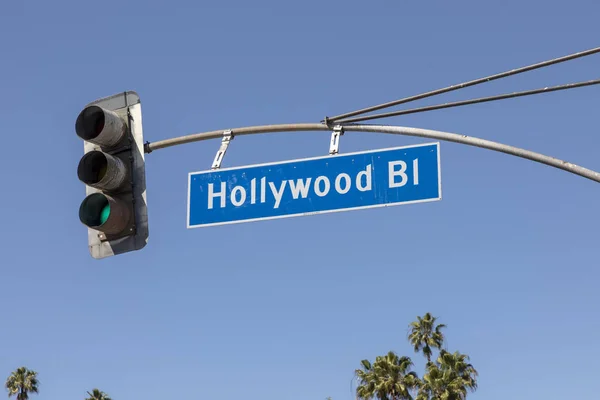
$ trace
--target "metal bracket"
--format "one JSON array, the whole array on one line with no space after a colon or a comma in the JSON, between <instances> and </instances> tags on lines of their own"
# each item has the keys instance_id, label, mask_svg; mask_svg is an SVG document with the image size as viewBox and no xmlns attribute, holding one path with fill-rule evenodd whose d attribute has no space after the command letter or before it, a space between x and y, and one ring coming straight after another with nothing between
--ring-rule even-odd
<instances>
[{"instance_id":1,"label":"metal bracket","mask_svg":"<svg viewBox=\"0 0 600 400\"><path fill-rule=\"evenodd\" d=\"M339 151L339 144L340 138L344 133L343 127L339 125L338 125L333 128L332 136L331 134L331 136L329 154L333 155L338 153Z\"/></svg>"},{"instance_id":2,"label":"metal bracket","mask_svg":"<svg viewBox=\"0 0 600 400\"><path fill-rule=\"evenodd\" d=\"M216 169L220 168L221 164L230 142L234 137L231 130L227 130L223 132L223 136L222 141L220 147L215 156L211 169Z\"/></svg>"}]
</instances>

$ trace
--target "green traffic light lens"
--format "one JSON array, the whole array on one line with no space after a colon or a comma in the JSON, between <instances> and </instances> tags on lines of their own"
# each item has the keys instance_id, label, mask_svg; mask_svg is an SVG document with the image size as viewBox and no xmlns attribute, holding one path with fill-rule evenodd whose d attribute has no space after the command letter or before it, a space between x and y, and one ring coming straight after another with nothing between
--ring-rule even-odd
<instances>
[{"instance_id":1,"label":"green traffic light lens","mask_svg":"<svg viewBox=\"0 0 600 400\"><path fill-rule=\"evenodd\" d=\"M110 204L107 204L107 205L103 207L100 216L100 220L101 224L104 224L108 219L110 215Z\"/></svg>"},{"instance_id":2,"label":"green traffic light lens","mask_svg":"<svg viewBox=\"0 0 600 400\"><path fill-rule=\"evenodd\" d=\"M85 225L92 228L101 226L108 221L111 211L110 204L107 197L100 193L94 193L84 199L79 210L79 217L81 222Z\"/></svg>"}]
</instances>

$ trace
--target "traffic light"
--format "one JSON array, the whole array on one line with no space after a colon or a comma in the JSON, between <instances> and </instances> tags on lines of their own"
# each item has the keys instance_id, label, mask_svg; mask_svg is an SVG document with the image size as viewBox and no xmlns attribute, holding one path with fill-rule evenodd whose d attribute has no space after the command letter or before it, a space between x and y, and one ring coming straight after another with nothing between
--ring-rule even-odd
<instances>
[{"instance_id":1,"label":"traffic light","mask_svg":"<svg viewBox=\"0 0 600 400\"><path fill-rule=\"evenodd\" d=\"M146 197L145 168L141 102L137 93L130 91L97 100L87 105L78 115L75 125L76 134L84 141L84 153L77 168L78 179L86 185L86 196L79 207L79 219L88 229L88 245L92 257L99 259L141 249L146 245L149 236Z\"/></svg>"}]
</instances>

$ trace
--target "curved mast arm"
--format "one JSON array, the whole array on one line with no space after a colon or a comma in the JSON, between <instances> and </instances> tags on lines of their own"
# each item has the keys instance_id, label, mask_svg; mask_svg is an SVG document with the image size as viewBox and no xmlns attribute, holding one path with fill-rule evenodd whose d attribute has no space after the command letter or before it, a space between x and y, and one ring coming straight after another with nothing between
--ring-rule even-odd
<instances>
[{"instance_id":1,"label":"curved mast arm","mask_svg":"<svg viewBox=\"0 0 600 400\"><path fill-rule=\"evenodd\" d=\"M393 134L426 138L453 142L500 152L551 166L600 183L600 173L550 156L516 147L484 139L447 132L417 128L384 125L354 124L342 124L343 131L371 132ZM331 131L332 127L319 123L299 123L293 124L264 125L206 132L163 140L152 143L145 143L145 153L164 148L199 141L222 138L225 132L230 132L233 136L281 132L304 131Z\"/></svg>"}]
</instances>

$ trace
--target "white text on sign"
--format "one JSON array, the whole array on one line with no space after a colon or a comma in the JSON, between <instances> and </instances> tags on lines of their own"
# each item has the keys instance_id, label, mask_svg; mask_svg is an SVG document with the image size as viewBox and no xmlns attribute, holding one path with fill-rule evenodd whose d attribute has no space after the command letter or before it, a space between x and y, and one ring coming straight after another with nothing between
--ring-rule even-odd
<instances>
[{"instance_id":1,"label":"white text on sign","mask_svg":"<svg viewBox=\"0 0 600 400\"><path fill-rule=\"evenodd\" d=\"M353 177L346 173L340 173L333 180L333 184L327 176L321 175L314 179L310 177L302 179L280 181L278 185L264 177L259 179L253 178L250 182L249 190L240 185L234 186L228 193L226 182L221 182L220 187L216 189L213 183L208 183L207 208L212 209L216 207L225 208L228 202L235 207L243 206L248 202L252 204L267 202L267 193L272 194L273 208L278 209L286 189L290 192L293 199L308 198L311 189L316 196L323 197L331 193L333 188L337 194L343 195L351 191L353 182L358 191L363 192L372 190L372 165L368 164L365 169L359 172ZM401 160L388 162L388 188L397 188L405 186L409 181L406 162ZM419 185L419 158L412 160L412 185Z\"/></svg>"}]
</instances>

